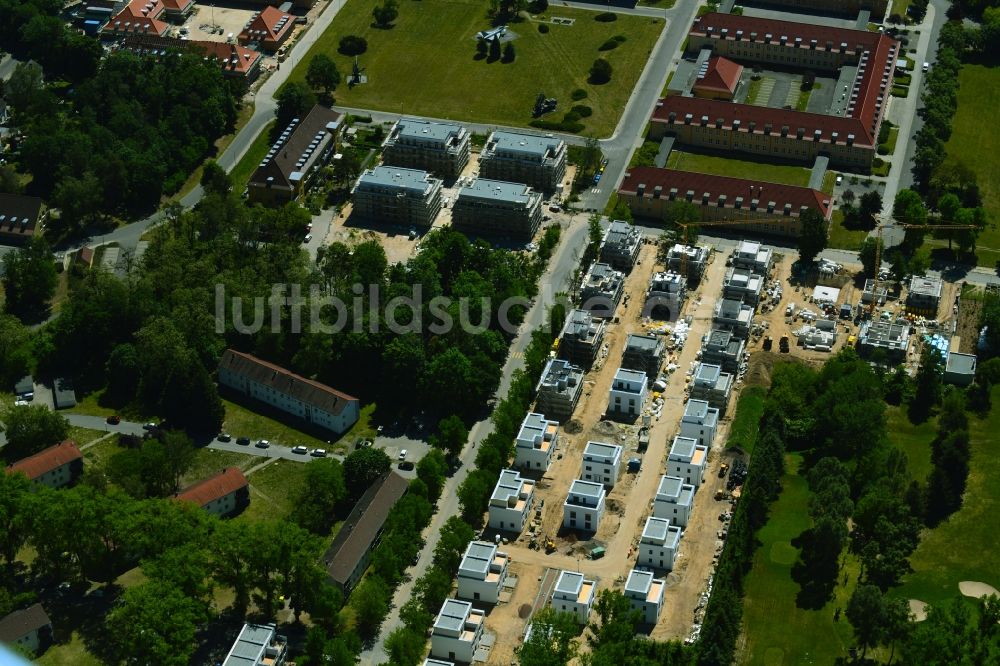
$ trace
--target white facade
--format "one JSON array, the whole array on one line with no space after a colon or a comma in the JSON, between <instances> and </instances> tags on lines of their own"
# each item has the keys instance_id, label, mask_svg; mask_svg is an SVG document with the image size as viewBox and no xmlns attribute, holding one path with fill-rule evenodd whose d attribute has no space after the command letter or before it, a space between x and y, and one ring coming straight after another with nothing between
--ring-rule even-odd
<instances>
[{"instance_id":1,"label":"white facade","mask_svg":"<svg viewBox=\"0 0 1000 666\"><path fill-rule=\"evenodd\" d=\"M707 401L699 399L689 399L685 406L685 410L680 426L680 435L684 437L694 439L702 446L710 447L714 440L719 418L719 409L710 406Z\"/></svg>"},{"instance_id":2,"label":"white facade","mask_svg":"<svg viewBox=\"0 0 1000 666\"><path fill-rule=\"evenodd\" d=\"M695 487L679 477L664 475L661 479L653 504L653 517L669 519L675 525L686 527L690 518L693 502Z\"/></svg>"},{"instance_id":3,"label":"white facade","mask_svg":"<svg viewBox=\"0 0 1000 666\"><path fill-rule=\"evenodd\" d=\"M604 513L606 492L603 484L578 479L573 481L564 504L564 511L563 526L570 529L578 529L592 532L596 532Z\"/></svg>"},{"instance_id":4,"label":"white facade","mask_svg":"<svg viewBox=\"0 0 1000 666\"><path fill-rule=\"evenodd\" d=\"M593 441L588 441L583 453L580 478L586 481L601 483L606 487L610 488L614 486L619 476L623 449L620 445L610 444Z\"/></svg>"},{"instance_id":5,"label":"white facade","mask_svg":"<svg viewBox=\"0 0 1000 666\"><path fill-rule=\"evenodd\" d=\"M532 412L527 415L523 422L516 441L514 466L520 469L529 469L543 472L547 470L557 445L559 429L558 422L546 419L543 414Z\"/></svg>"},{"instance_id":6,"label":"white facade","mask_svg":"<svg viewBox=\"0 0 1000 666\"><path fill-rule=\"evenodd\" d=\"M506 578L509 559L507 553L499 551L494 543L480 541L474 541L469 543L461 561L457 577L457 597L468 600L496 604Z\"/></svg>"},{"instance_id":7,"label":"white facade","mask_svg":"<svg viewBox=\"0 0 1000 666\"><path fill-rule=\"evenodd\" d=\"M652 625L656 624L663 607L665 588L665 580L655 578L651 572L631 570L625 585L624 594L629 600L632 609L640 611L643 615L644 624Z\"/></svg>"},{"instance_id":8,"label":"white facade","mask_svg":"<svg viewBox=\"0 0 1000 666\"><path fill-rule=\"evenodd\" d=\"M681 535L681 528L671 525L669 520L650 516L646 521L638 548L637 565L646 566L667 571L672 570L674 563Z\"/></svg>"},{"instance_id":9,"label":"white facade","mask_svg":"<svg viewBox=\"0 0 1000 666\"><path fill-rule=\"evenodd\" d=\"M567 571L563 570L557 580L552 597L552 606L556 611L573 613L580 624L587 624L594 601L596 589L595 581L585 579L582 573Z\"/></svg>"},{"instance_id":10,"label":"white facade","mask_svg":"<svg viewBox=\"0 0 1000 666\"><path fill-rule=\"evenodd\" d=\"M733 254L733 266L740 268L744 268L752 270L756 273L764 275L769 271L773 257L773 253L771 249L763 246L762 244L756 241L742 241Z\"/></svg>"},{"instance_id":11,"label":"white facade","mask_svg":"<svg viewBox=\"0 0 1000 666\"><path fill-rule=\"evenodd\" d=\"M685 479L686 483L691 484L696 489L703 483L707 464L707 447L698 444L695 439L677 436L673 441L668 457L667 466L667 474Z\"/></svg>"},{"instance_id":12,"label":"white facade","mask_svg":"<svg viewBox=\"0 0 1000 666\"><path fill-rule=\"evenodd\" d=\"M474 609L470 602L451 599L446 599L434 623L431 638L431 656L458 662L471 663L483 635L484 615L483 611Z\"/></svg>"},{"instance_id":13,"label":"white facade","mask_svg":"<svg viewBox=\"0 0 1000 666\"><path fill-rule=\"evenodd\" d=\"M619 368L616 373L609 394L609 402L607 410L607 415L637 416L641 414L644 402L648 393L646 372Z\"/></svg>"},{"instance_id":14,"label":"white facade","mask_svg":"<svg viewBox=\"0 0 1000 666\"><path fill-rule=\"evenodd\" d=\"M490 499L489 510L489 527L493 529L515 532L520 532L526 524L533 500L534 485L532 481L522 478L516 471L507 469L502 471L497 484Z\"/></svg>"}]
</instances>

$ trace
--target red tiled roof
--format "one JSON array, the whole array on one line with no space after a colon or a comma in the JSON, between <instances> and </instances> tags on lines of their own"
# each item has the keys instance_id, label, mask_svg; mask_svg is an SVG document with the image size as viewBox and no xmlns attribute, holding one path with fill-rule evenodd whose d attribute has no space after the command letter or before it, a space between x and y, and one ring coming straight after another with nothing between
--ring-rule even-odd
<instances>
[{"instance_id":1,"label":"red tiled roof","mask_svg":"<svg viewBox=\"0 0 1000 666\"><path fill-rule=\"evenodd\" d=\"M833 142L832 132L837 132L837 143L845 143L852 134L856 145L872 146L872 140L859 119L736 103L675 95L671 95L658 101L650 122L670 123L670 113L675 113L675 122L680 125L684 124L686 115L691 114L690 124L697 125L702 123L703 118L707 118L706 123L712 127L721 118L723 128L731 130L735 127L740 131L748 132L752 122L756 133L763 133L767 125L771 125L773 134L781 133L783 127L787 127L789 136L797 136L798 129L803 129L803 140L817 141L816 131L820 132L818 141ZM734 125L734 121L739 121L739 125Z\"/></svg>"},{"instance_id":2,"label":"red tiled roof","mask_svg":"<svg viewBox=\"0 0 1000 666\"><path fill-rule=\"evenodd\" d=\"M639 185L645 185L644 196L652 197L656 186L661 186L661 197L668 198L672 187L676 189L677 200L685 200L688 192L693 192L692 203L700 205L704 194L708 193L710 204L717 204L720 195L725 195L725 205L733 206L737 197L742 197L745 207L749 208L752 199L758 199L760 207L765 209L773 201L775 213L781 214L786 204L790 204L792 216L797 216L803 206L818 210L827 219L832 211L832 200L825 193L806 187L793 186L738 178L652 167L633 167L627 172L618 192L624 194L637 195Z\"/></svg>"},{"instance_id":3,"label":"red tiled roof","mask_svg":"<svg viewBox=\"0 0 1000 666\"><path fill-rule=\"evenodd\" d=\"M279 393L290 396L332 414L340 414L348 403L358 399L319 382L295 374L286 369L245 353L227 349L220 360L220 367L247 378L257 383L270 387Z\"/></svg>"},{"instance_id":4,"label":"red tiled roof","mask_svg":"<svg viewBox=\"0 0 1000 666\"><path fill-rule=\"evenodd\" d=\"M856 102L848 108L848 115L859 120L869 143L874 144L884 107L890 94L892 76L900 43L885 34L813 24L718 13L710 13L696 19L688 35L702 36L713 35L720 39L765 42L770 38L780 43L783 37L787 48L811 49L814 41L816 49L858 53L859 60L866 51L868 58L857 81ZM883 84L883 76L889 77Z\"/></svg>"},{"instance_id":5,"label":"red tiled roof","mask_svg":"<svg viewBox=\"0 0 1000 666\"><path fill-rule=\"evenodd\" d=\"M180 11L184 11L189 5L193 4L194 0L158 0L169 10Z\"/></svg>"},{"instance_id":6,"label":"red tiled roof","mask_svg":"<svg viewBox=\"0 0 1000 666\"><path fill-rule=\"evenodd\" d=\"M249 22L239 36L239 40L261 42L272 41L276 42L281 40L287 33L293 29L295 20L294 16L281 11L272 6L267 6Z\"/></svg>"},{"instance_id":7,"label":"red tiled roof","mask_svg":"<svg viewBox=\"0 0 1000 666\"><path fill-rule=\"evenodd\" d=\"M122 42L122 48L138 53L163 50L178 50L193 49L209 57L214 57L219 61L224 73L238 73L246 76L263 57L256 51L242 46L219 42L196 40L184 40L153 35L133 35L129 34Z\"/></svg>"},{"instance_id":8,"label":"red tiled roof","mask_svg":"<svg viewBox=\"0 0 1000 666\"><path fill-rule=\"evenodd\" d=\"M248 481L240 469L236 467L229 467L214 476L201 481L175 494L174 499L193 502L203 507L212 502L248 486Z\"/></svg>"},{"instance_id":9,"label":"red tiled roof","mask_svg":"<svg viewBox=\"0 0 1000 666\"><path fill-rule=\"evenodd\" d=\"M7 467L7 472L12 473L20 472L25 474L29 479L33 480L51 471L82 458L82 454L73 440L66 440L62 442L16 462Z\"/></svg>"},{"instance_id":10,"label":"red tiled roof","mask_svg":"<svg viewBox=\"0 0 1000 666\"><path fill-rule=\"evenodd\" d=\"M710 59L704 76L700 77L695 84L693 88L715 91L724 91L730 94L734 93L739 82L743 71L743 66L729 59L719 56L715 56Z\"/></svg>"},{"instance_id":11,"label":"red tiled roof","mask_svg":"<svg viewBox=\"0 0 1000 666\"><path fill-rule=\"evenodd\" d=\"M167 9L161 0L133 0L105 25L101 32L110 33L127 33L165 35L170 26L158 18Z\"/></svg>"}]
</instances>

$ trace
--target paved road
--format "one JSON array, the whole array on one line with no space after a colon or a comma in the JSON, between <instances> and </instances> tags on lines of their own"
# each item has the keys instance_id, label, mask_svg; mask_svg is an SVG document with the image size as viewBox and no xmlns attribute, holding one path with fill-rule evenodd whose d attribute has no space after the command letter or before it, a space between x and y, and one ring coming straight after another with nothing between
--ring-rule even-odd
<instances>
[{"instance_id":1,"label":"paved road","mask_svg":"<svg viewBox=\"0 0 1000 666\"><path fill-rule=\"evenodd\" d=\"M385 663L387 657L384 650L384 638L400 625L399 608L412 597L413 585L418 577L430 567L441 529L447 519L460 513L456 490L474 465L478 444L492 431L493 423L487 419L475 424L470 432L469 440L460 457L461 467L446 483L431 523L423 532L425 543L416 565L407 570L411 578L400 584L395 593L389 615L383 623L379 637L372 647L361 654L360 661L362 665ZM549 301L545 296L564 290L579 264L579 258L587 242L587 223L583 216L577 216L563 227L562 240L545 275L541 279L540 296L529 311L510 349L510 354L503 368L500 386L496 394L499 400L507 394L514 371L523 368L523 354L530 342L532 331L544 322Z\"/></svg>"}]
</instances>

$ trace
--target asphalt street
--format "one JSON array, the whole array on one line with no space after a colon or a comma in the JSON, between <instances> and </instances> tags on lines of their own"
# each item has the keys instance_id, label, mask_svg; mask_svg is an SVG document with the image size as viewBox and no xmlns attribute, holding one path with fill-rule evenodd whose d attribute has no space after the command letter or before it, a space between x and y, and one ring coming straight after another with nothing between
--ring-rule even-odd
<instances>
[{"instance_id":1,"label":"asphalt street","mask_svg":"<svg viewBox=\"0 0 1000 666\"><path fill-rule=\"evenodd\" d=\"M478 444L492 431L493 423L487 418L472 427L468 441L460 456L461 466L447 481L430 524L423 532L425 544L416 563L407 572L410 576L397 587L390 612L382 625L380 633L374 645L360 654L360 663L364 665L385 663L384 639L401 624L398 609L411 598L414 584L419 575L430 567L441 529L448 518L459 514L457 489L474 465ZM540 281L540 297L535 301L510 348L510 353L502 371L500 386L496 394L499 399L506 395L514 372L524 367L523 354L530 342L532 332L545 321L547 309L551 302L546 296L564 290L579 265L579 260L587 241L588 224L584 216L577 216L564 226L561 242L551 260L549 268Z\"/></svg>"}]
</instances>

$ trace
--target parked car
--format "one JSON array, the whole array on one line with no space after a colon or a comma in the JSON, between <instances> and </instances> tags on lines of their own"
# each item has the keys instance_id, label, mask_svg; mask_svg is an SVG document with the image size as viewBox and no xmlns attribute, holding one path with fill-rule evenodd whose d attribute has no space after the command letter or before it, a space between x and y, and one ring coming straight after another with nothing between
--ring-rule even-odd
<instances>
[{"instance_id":1,"label":"parked car","mask_svg":"<svg viewBox=\"0 0 1000 666\"><path fill-rule=\"evenodd\" d=\"M312 236L311 234L307 234L304 238L304 243L308 243L312 240Z\"/></svg>"},{"instance_id":2,"label":"parked car","mask_svg":"<svg viewBox=\"0 0 1000 666\"><path fill-rule=\"evenodd\" d=\"M121 421L121 417L117 415L108 416L106 420L108 424L115 425L119 424Z\"/></svg>"},{"instance_id":3,"label":"parked car","mask_svg":"<svg viewBox=\"0 0 1000 666\"><path fill-rule=\"evenodd\" d=\"M313 457L317 457L321 458L326 457L327 453L325 449L319 448L311 450L310 455Z\"/></svg>"},{"instance_id":4,"label":"parked car","mask_svg":"<svg viewBox=\"0 0 1000 666\"><path fill-rule=\"evenodd\" d=\"M407 461L403 461L398 464L398 468L404 471L409 471L413 470L415 466L414 463Z\"/></svg>"},{"instance_id":5,"label":"parked car","mask_svg":"<svg viewBox=\"0 0 1000 666\"><path fill-rule=\"evenodd\" d=\"M924 62L922 66L922 71L926 73L927 72L929 71L930 67L930 66L929 62Z\"/></svg>"},{"instance_id":6,"label":"parked car","mask_svg":"<svg viewBox=\"0 0 1000 666\"><path fill-rule=\"evenodd\" d=\"M402 449L404 450L401 450L398 456L398 460L401 461L405 461L407 456L408 451L406 449Z\"/></svg>"},{"instance_id":7,"label":"parked car","mask_svg":"<svg viewBox=\"0 0 1000 666\"><path fill-rule=\"evenodd\" d=\"M270 444L271 443L267 440L263 439L256 441L258 442L254 445L258 448L260 448L264 449L269 448Z\"/></svg>"},{"instance_id":8,"label":"parked car","mask_svg":"<svg viewBox=\"0 0 1000 666\"><path fill-rule=\"evenodd\" d=\"M148 431L152 431L156 430L158 427L157 423L148 422L142 426L143 430Z\"/></svg>"},{"instance_id":9,"label":"parked car","mask_svg":"<svg viewBox=\"0 0 1000 666\"><path fill-rule=\"evenodd\" d=\"M299 445L292 448L291 451L294 454L305 455L308 451L307 447Z\"/></svg>"},{"instance_id":10,"label":"parked car","mask_svg":"<svg viewBox=\"0 0 1000 666\"><path fill-rule=\"evenodd\" d=\"M239 437L236 441L237 445L247 446L251 445L250 444L250 438L248 437Z\"/></svg>"},{"instance_id":11,"label":"parked car","mask_svg":"<svg viewBox=\"0 0 1000 666\"><path fill-rule=\"evenodd\" d=\"M221 442L230 442L232 438L230 434L223 432L224 433L219 433L218 437L217 435L217 440Z\"/></svg>"}]
</instances>

